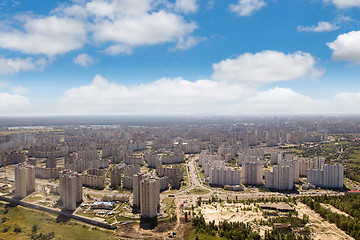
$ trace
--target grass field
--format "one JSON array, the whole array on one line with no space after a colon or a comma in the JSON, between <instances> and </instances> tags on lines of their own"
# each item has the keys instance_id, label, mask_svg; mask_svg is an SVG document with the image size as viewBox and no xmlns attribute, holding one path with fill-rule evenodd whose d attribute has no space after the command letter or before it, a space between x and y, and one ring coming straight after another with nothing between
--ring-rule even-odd
<instances>
[{"instance_id":1,"label":"grass field","mask_svg":"<svg viewBox=\"0 0 360 240\"><path fill-rule=\"evenodd\" d=\"M190 193L195 194L200 194L198 195L207 194L209 193L209 190L201 188L194 188L196 189L192 189L191 188Z\"/></svg>"},{"instance_id":2,"label":"grass field","mask_svg":"<svg viewBox=\"0 0 360 240\"><path fill-rule=\"evenodd\" d=\"M214 236L207 234L200 233L196 233L196 232L197 231L193 230L188 238L185 239L190 240L195 240L197 235L198 237L198 239L203 240L225 240L225 238L221 238L218 236Z\"/></svg>"},{"instance_id":3,"label":"grass field","mask_svg":"<svg viewBox=\"0 0 360 240\"><path fill-rule=\"evenodd\" d=\"M52 232L55 234L53 239L71 239L88 240L95 239L93 240L102 239L114 239L112 232L102 229L94 228L74 220L70 220L65 222L61 222L57 215L50 214L48 213L16 206L17 207L9 207L7 204L0 202L0 239L30 239L33 233L33 228L36 224L37 229L36 234L48 234Z\"/></svg>"},{"instance_id":4,"label":"grass field","mask_svg":"<svg viewBox=\"0 0 360 240\"><path fill-rule=\"evenodd\" d=\"M360 151L358 150L354 150L354 153L350 155L350 160L355 163L360 164Z\"/></svg>"}]
</instances>

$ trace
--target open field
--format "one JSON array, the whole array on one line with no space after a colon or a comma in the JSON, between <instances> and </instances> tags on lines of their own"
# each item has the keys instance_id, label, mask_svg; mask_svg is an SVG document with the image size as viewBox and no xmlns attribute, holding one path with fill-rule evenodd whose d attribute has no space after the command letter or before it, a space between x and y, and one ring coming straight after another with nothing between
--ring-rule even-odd
<instances>
[{"instance_id":1,"label":"open field","mask_svg":"<svg viewBox=\"0 0 360 240\"><path fill-rule=\"evenodd\" d=\"M17 206L16 207L12 207L0 201L1 222L0 225L0 239L30 239L32 234L48 234L54 231L54 239L81 239L85 240L90 239L115 239L112 232L102 229L95 228L92 226L73 220L64 221L64 220L55 215L39 211L29 209ZM33 233L33 228L37 228L36 233Z\"/></svg>"}]
</instances>

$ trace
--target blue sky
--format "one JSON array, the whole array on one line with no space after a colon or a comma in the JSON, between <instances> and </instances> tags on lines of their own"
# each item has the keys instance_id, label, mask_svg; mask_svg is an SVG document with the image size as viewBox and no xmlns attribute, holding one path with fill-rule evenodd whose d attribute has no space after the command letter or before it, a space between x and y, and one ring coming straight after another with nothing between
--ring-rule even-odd
<instances>
[{"instance_id":1,"label":"blue sky","mask_svg":"<svg viewBox=\"0 0 360 240\"><path fill-rule=\"evenodd\" d=\"M155 114L178 115L237 115L260 114L360 114L360 0L126 0L87 0L53 1L44 0L30 1L2 0L0 4L0 115L88 115L101 114L151 115Z\"/></svg>"}]
</instances>

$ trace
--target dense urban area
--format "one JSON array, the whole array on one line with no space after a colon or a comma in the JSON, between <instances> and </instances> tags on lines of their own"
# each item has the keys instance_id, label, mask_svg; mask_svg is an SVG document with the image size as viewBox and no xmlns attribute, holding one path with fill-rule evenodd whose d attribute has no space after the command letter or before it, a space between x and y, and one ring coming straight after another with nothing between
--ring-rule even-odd
<instances>
[{"instance_id":1,"label":"dense urban area","mask_svg":"<svg viewBox=\"0 0 360 240\"><path fill-rule=\"evenodd\" d=\"M360 239L360 120L355 117L299 117L208 118L150 119L118 121L114 118L106 120L97 120L39 119L31 121L3 119L0 128L0 239L233 239Z\"/></svg>"}]
</instances>

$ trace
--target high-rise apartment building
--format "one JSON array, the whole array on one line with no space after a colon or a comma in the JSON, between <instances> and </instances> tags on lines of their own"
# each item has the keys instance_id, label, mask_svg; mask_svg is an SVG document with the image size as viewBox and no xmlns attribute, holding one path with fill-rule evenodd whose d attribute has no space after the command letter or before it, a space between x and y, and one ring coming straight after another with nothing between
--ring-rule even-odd
<instances>
[{"instance_id":1,"label":"high-rise apartment building","mask_svg":"<svg viewBox=\"0 0 360 240\"><path fill-rule=\"evenodd\" d=\"M15 196L18 198L23 198L29 194L35 191L35 170L34 166L25 164L18 164L15 168Z\"/></svg>"},{"instance_id":2,"label":"high-rise apartment building","mask_svg":"<svg viewBox=\"0 0 360 240\"><path fill-rule=\"evenodd\" d=\"M247 161L248 162L244 162L242 166L242 183L245 185L261 185L264 183L262 182L263 176L263 164L261 161L257 161L253 162Z\"/></svg>"}]
</instances>

